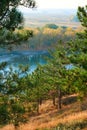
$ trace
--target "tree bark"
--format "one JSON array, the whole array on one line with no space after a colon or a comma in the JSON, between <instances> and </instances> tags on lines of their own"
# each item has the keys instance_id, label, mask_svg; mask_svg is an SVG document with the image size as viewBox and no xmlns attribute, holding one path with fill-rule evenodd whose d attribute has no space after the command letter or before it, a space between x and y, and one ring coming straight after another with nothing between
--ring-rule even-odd
<instances>
[{"instance_id":1,"label":"tree bark","mask_svg":"<svg viewBox=\"0 0 87 130\"><path fill-rule=\"evenodd\" d=\"M42 105L42 98L39 99L39 104Z\"/></svg>"},{"instance_id":2,"label":"tree bark","mask_svg":"<svg viewBox=\"0 0 87 130\"><path fill-rule=\"evenodd\" d=\"M58 109L61 109L62 107L62 94L61 89L58 89Z\"/></svg>"},{"instance_id":3,"label":"tree bark","mask_svg":"<svg viewBox=\"0 0 87 130\"><path fill-rule=\"evenodd\" d=\"M52 100L53 98L53 104L55 107L55 96L53 96Z\"/></svg>"},{"instance_id":4,"label":"tree bark","mask_svg":"<svg viewBox=\"0 0 87 130\"><path fill-rule=\"evenodd\" d=\"M37 102L37 114L39 114L39 99Z\"/></svg>"}]
</instances>

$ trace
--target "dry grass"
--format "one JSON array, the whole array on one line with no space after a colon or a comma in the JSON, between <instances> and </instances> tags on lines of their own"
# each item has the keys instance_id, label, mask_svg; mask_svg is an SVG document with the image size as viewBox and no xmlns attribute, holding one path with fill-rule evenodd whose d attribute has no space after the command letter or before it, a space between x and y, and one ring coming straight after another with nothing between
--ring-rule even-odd
<instances>
[{"instance_id":1,"label":"dry grass","mask_svg":"<svg viewBox=\"0 0 87 130\"><path fill-rule=\"evenodd\" d=\"M58 111L56 107L54 106L53 105L51 100L45 102L43 102L45 103L41 105L40 109L40 113L39 115L30 117L29 122L27 124L23 125L22 124L18 130L35 130L40 129L40 130L45 128L49 128L49 129L54 127L58 125L59 123L66 124L75 122L79 122L83 120L87 120L87 100L83 101L82 103L78 101L77 103L77 101L73 102L70 104L68 103L67 105L63 105L63 108L62 109ZM14 127L12 125L8 125L8 126L1 128L0 129L1 130L14 130ZM72 101L74 97L75 96L72 96ZM87 128L85 129L82 130L87 130Z\"/></svg>"}]
</instances>

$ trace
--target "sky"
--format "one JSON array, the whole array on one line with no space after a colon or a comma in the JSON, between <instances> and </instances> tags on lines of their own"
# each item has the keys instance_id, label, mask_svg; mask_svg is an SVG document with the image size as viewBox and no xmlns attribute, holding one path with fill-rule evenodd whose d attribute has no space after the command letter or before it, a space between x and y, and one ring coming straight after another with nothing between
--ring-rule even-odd
<instances>
[{"instance_id":1,"label":"sky","mask_svg":"<svg viewBox=\"0 0 87 130\"><path fill-rule=\"evenodd\" d=\"M52 8L53 8L62 9L60 8L67 9L75 9L73 8L77 9L79 5L80 6L84 6L87 5L87 0L35 0L37 4L37 7L40 8L49 8L47 9Z\"/></svg>"}]
</instances>

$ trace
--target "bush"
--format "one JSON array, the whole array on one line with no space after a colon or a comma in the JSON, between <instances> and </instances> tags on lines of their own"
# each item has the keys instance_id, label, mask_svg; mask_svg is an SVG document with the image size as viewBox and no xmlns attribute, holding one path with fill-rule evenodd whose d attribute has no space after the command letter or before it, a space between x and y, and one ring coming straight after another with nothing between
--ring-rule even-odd
<instances>
[{"instance_id":1,"label":"bush","mask_svg":"<svg viewBox=\"0 0 87 130\"><path fill-rule=\"evenodd\" d=\"M82 130L83 128L87 128L87 120L82 120L84 121L74 122L70 123L72 124L61 124L63 123L57 124L59 125L51 130Z\"/></svg>"},{"instance_id":2,"label":"bush","mask_svg":"<svg viewBox=\"0 0 87 130\"><path fill-rule=\"evenodd\" d=\"M7 124L10 118L9 116L8 107L7 105L3 104L4 105L0 105L0 124Z\"/></svg>"}]
</instances>

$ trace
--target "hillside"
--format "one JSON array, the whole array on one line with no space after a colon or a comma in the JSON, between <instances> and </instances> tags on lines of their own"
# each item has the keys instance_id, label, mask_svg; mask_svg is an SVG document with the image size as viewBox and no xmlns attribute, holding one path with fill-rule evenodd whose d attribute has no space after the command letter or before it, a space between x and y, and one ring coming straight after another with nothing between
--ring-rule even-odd
<instances>
[{"instance_id":1,"label":"hillside","mask_svg":"<svg viewBox=\"0 0 87 130\"><path fill-rule=\"evenodd\" d=\"M56 130L54 129L59 130L87 130L87 100L85 97L84 101L81 102L76 100L76 95L70 95L72 96L68 96L65 98L64 96L63 101L62 109L61 110L57 110L56 106L53 106L52 101L50 100L44 101L44 102L40 107L40 114L38 115L33 115L30 117L29 118L29 122L26 124L19 126L21 127L17 129L20 130ZM13 126L9 125L1 128L0 129L1 130L14 130ZM68 108L68 112L67 110Z\"/></svg>"}]
</instances>

